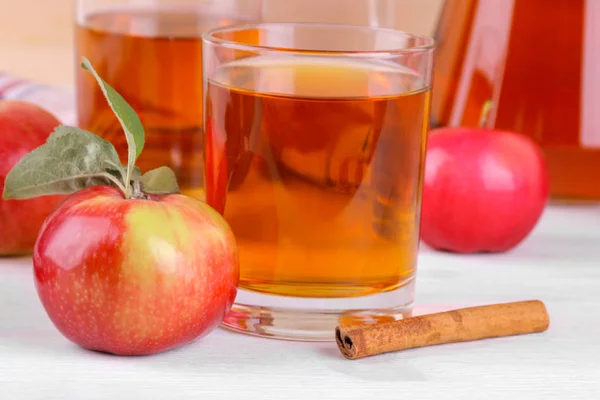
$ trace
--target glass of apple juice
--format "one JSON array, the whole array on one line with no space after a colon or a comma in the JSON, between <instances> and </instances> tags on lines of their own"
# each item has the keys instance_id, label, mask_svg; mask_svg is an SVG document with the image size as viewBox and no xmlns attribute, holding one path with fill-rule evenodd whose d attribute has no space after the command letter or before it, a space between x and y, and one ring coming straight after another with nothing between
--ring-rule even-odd
<instances>
[{"instance_id":1,"label":"glass of apple juice","mask_svg":"<svg viewBox=\"0 0 600 400\"><path fill-rule=\"evenodd\" d=\"M223 325L231 329L257 335L298 340L334 340L335 324L390 321L410 316L414 295L424 158L428 126L434 41L430 38L387 29L336 24L274 23L235 25L210 30L203 34L205 183L206 201L223 214L235 233L239 248L241 275L239 296Z\"/></svg>"}]
</instances>

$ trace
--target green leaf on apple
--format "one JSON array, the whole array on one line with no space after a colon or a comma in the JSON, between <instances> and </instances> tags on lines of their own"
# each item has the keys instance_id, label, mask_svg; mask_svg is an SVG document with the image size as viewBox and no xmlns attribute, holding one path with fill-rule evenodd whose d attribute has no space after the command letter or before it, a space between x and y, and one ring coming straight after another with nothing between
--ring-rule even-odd
<instances>
[{"instance_id":1,"label":"green leaf on apple","mask_svg":"<svg viewBox=\"0 0 600 400\"><path fill-rule=\"evenodd\" d=\"M176 177L173 171L169 168L164 166L147 172L141 179L142 188L146 193L157 194L166 194L179 192L179 189Z\"/></svg>"},{"instance_id":2,"label":"green leaf on apple","mask_svg":"<svg viewBox=\"0 0 600 400\"><path fill-rule=\"evenodd\" d=\"M132 171L130 179L131 178L132 181L138 181L141 179L142 175L142 173L140 169L136 166L135 165Z\"/></svg>"},{"instance_id":3,"label":"green leaf on apple","mask_svg":"<svg viewBox=\"0 0 600 400\"><path fill-rule=\"evenodd\" d=\"M3 198L8 199L25 199L44 195L61 194L69 194L87 187L104 184L114 184L125 190L115 174L122 174L122 169L117 152L111 143L90 132L77 128L65 126L59 126L49 137L47 142L22 158L6 177Z\"/></svg>"},{"instance_id":4,"label":"green leaf on apple","mask_svg":"<svg viewBox=\"0 0 600 400\"><path fill-rule=\"evenodd\" d=\"M87 58L83 57L82 67L88 71L94 76L114 113L119 121L125 134L128 145L128 164L127 173L125 179L125 187L128 196L129 194L130 184L133 166L143 150L145 138L144 128L139 117L133 108L124 100L122 96L101 78L95 70Z\"/></svg>"},{"instance_id":5,"label":"green leaf on apple","mask_svg":"<svg viewBox=\"0 0 600 400\"><path fill-rule=\"evenodd\" d=\"M141 120L127 101L98 75L89 61L84 56L82 67L91 73L97 80L111 108L120 122L127 139L128 149L128 162L126 166L122 165L117 151L112 144L93 133L74 127L61 125L52 133L44 144L22 158L13 168L6 177L3 198L8 199L26 199L45 195L70 194L88 187L100 185L110 185L118 187L126 199L149 199L148 194L165 194L179 193L176 177L173 171L167 167L161 167L144 174L135 164L144 147L145 135Z\"/></svg>"}]
</instances>

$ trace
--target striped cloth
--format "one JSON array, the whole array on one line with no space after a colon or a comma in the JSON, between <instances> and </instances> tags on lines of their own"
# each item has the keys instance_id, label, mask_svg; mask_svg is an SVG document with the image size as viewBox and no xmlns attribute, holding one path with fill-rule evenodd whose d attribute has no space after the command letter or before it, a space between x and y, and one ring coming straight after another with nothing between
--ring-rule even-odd
<instances>
[{"instance_id":1,"label":"striped cloth","mask_svg":"<svg viewBox=\"0 0 600 400\"><path fill-rule=\"evenodd\" d=\"M35 104L45 109L54 115L65 125L76 125L76 112L74 92L72 88L64 87L54 87L24 80L15 77L0 73L0 100L20 100Z\"/></svg>"}]
</instances>

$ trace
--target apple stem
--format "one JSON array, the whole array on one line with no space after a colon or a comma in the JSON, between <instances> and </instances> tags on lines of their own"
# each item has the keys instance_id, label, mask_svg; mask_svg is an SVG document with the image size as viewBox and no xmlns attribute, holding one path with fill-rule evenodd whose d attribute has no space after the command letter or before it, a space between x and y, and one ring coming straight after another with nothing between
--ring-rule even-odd
<instances>
[{"instance_id":1,"label":"apple stem","mask_svg":"<svg viewBox=\"0 0 600 400\"><path fill-rule=\"evenodd\" d=\"M144 200L148 200L150 197L142 191L140 181L138 180L133 180L131 183L132 192L130 196L127 198L131 199Z\"/></svg>"},{"instance_id":2,"label":"apple stem","mask_svg":"<svg viewBox=\"0 0 600 400\"><path fill-rule=\"evenodd\" d=\"M486 127L489 117L490 114L494 106L493 100L487 100L483 105L482 110L480 116L479 125L480 129Z\"/></svg>"}]
</instances>

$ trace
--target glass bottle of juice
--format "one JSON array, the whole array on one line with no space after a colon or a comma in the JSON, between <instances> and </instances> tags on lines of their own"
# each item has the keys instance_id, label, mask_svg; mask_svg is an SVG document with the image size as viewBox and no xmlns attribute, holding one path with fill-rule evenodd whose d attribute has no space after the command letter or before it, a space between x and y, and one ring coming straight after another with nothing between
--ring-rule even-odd
<instances>
[{"instance_id":1,"label":"glass bottle of juice","mask_svg":"<svg viewBox=\"0 0 600 400\"><path fill-rule=\"evenodd\" d=\"M446 0L436 33L438 44L432 110L432 126L473 126L478 124L482 107L489 99L495 104L487 122L490 128L518 131L534 140L544 149L550 170L551 190L553 198L600 200L600 0Z\"/></svg>"}]
</instances>

